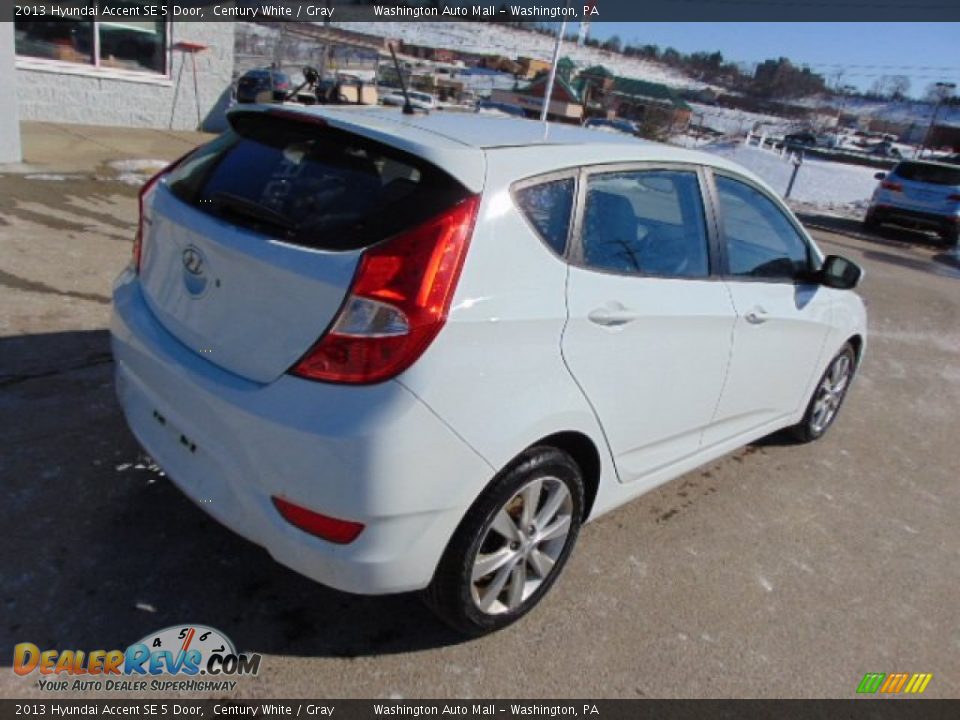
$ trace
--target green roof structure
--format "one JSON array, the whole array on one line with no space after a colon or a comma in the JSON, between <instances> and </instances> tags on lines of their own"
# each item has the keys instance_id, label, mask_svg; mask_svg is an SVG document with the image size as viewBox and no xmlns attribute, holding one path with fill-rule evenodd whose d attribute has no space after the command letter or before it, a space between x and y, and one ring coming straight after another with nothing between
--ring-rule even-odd
<instances>
[{"instance_id":1,"label":"green roof structure","mask_svg":"<svg viewBox=\"0 0 960 720\"><path fill-rule=\"evenodd\" d=\"M612 92L626 97L659 101L664 104L672 105L675 109L691 110L690 106L670 87L662 84L631 78L615 77Z\"/></svg>"}]
</instances>

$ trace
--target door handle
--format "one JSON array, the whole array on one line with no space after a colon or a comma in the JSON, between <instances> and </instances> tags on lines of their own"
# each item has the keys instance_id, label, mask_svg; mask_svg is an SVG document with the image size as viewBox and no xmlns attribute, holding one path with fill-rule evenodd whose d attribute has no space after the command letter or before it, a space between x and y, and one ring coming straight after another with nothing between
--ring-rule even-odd
<instances>
[{"instance_id":1,"label":"door handle","mask_svg":"<svg viewBox=\"0 0 960 720\"><path fill-rule=\"evenodd\" d=\"M596 324L609 327L613 327L623 325L633 321L642 317L640 313L629 309L617 303L612 303L592 310L587 316L590 321Z\"/></svg>"},{"instance_id":2,"label":"door handle","mask_svg":"<svg viewBox=\"0 0 960 720\"><path fill-rule=\"evenodd\" d=\"M759 306L754 308L744 316L747 322L754 324L761 324L765 322L769 319L767 312L764 308Z\"/></svg>"}]
</instances>

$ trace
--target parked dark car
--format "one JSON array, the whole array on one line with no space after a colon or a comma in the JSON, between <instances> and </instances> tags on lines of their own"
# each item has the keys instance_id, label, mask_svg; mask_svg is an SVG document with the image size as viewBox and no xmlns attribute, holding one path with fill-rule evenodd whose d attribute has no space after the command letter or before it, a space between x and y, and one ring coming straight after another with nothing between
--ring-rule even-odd
<instances>
[{"instance_id":1,"label":"parked dark car","mask_svg":"<svg viewBox=\"0 0 960 720\"><path fill-rule=\"evenodd\" d=\"M291 81L288 75L280 71L271 69L254 69L246 72L239 80L237 84L237 102L242 103L273 102L283 102L291 89Z\"/></svg>"},{"instance_id":2,"label":"parked dark car","mask_svg":"<svg viewBox=\"0 0 960 720\"><path fill-rule=\"evenodd\" d=\"M817 143L816 137L814 133L807 131L800 131L802 132L793 133L785 135L784 142L787 145L792 145L815 146Z\"/></svg>"}]
</instances>

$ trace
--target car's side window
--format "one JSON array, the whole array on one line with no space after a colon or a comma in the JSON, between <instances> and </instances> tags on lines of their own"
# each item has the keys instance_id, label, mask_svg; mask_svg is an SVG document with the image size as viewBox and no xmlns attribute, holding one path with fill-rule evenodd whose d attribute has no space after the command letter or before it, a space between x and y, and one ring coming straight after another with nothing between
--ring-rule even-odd
<instances>
[{"instance_id":1,"label":"car's side window","mask_svg":"<svg viewBox=\"0 0 960 720\"><path fill-rule=\"evenodd\" d=\"M809 269L809 249L805 240L779 207L769 198L750 185L719 174L715 179L722 222L722 237L725 244L729 273L734 276L774 279L793 279L801 272Z\"/></svg>"},{"instance_id":2,"label":"car's side window","mask_svg":"<svg viewBox=\"0 0 960 720\"><path fill-rule=\"evenodd\" d=\"M698 177L695 171L653 169L593 174L588 176L582 230L582 260L587 267L598 270L663 277L702 278L709 275L709 253L703 205Z\"/></svg>"},{"instance_id":3,"label":"car's side window","mask_svg":"<svg viewBox=\"0 0 960 720\"><path fill-rule=\"evenodd\" d=\"M565 252L571 217L575 187L574 178L565 178L528 186L515 191L514 196L518 206L543 239L561 257Z\"/></svg>"}]
</instances>

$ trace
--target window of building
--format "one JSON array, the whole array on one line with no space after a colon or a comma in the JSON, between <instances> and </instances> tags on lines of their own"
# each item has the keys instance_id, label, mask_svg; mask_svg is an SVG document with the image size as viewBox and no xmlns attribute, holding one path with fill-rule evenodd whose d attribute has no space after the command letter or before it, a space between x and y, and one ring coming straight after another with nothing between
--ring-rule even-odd
<instances>
[{"instance_id":1,"label":"window of building","mask_svg":"<svg viewBox=\"0 0 960 720\"><path fill-rule=\"evenodd\" d=\"M122 71L166 75L168 71L169 29L166 20L144 20L148 5L127 0L110 0L109 7L120 12L137 12L132 16L118 15L116 22L94 21L79 13L65 17L53 15L53 5L37 5L36 9L44 11L27 17L20 16L15 19L15 50L18 58L56 61ZM92 0L85 5L81 1L61 9L80 11L95 7Z\"/></svg>"}]
</instances>

